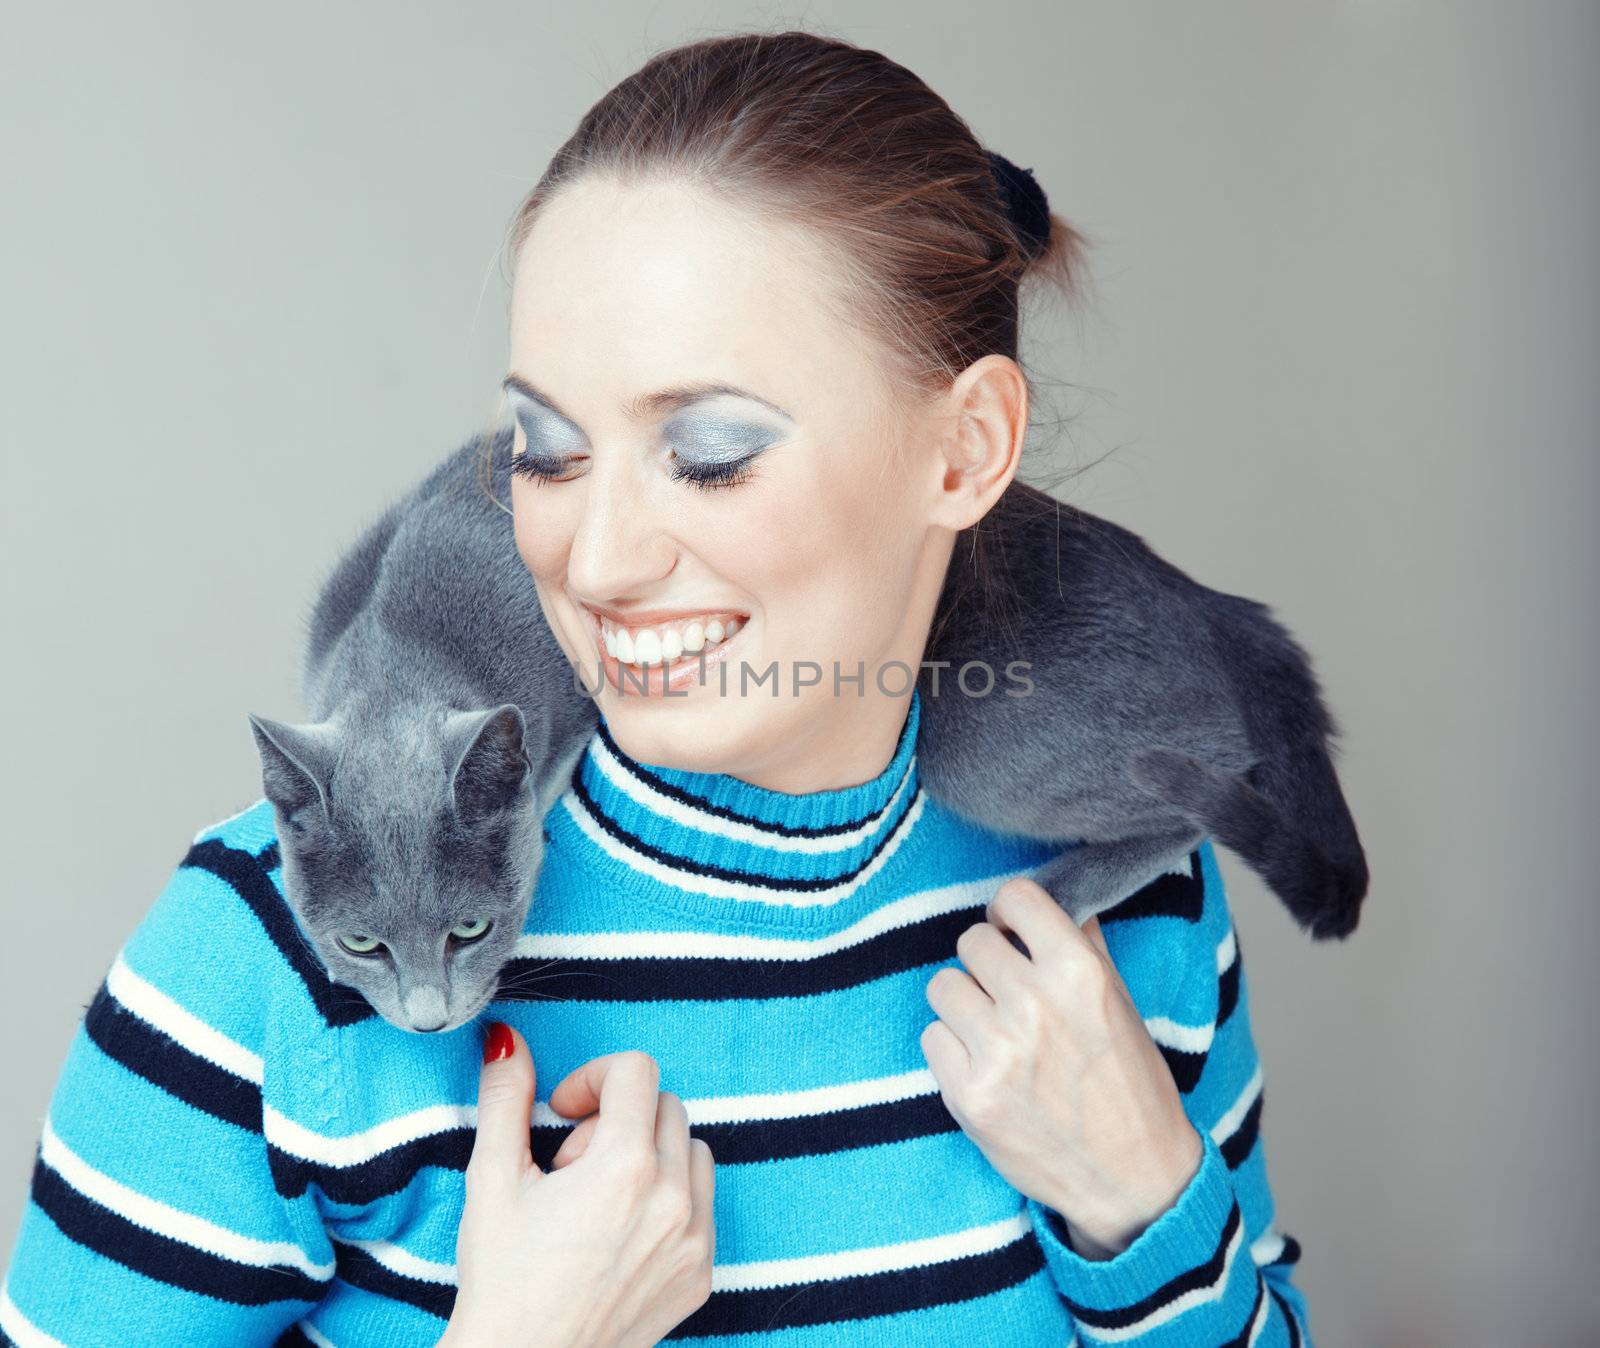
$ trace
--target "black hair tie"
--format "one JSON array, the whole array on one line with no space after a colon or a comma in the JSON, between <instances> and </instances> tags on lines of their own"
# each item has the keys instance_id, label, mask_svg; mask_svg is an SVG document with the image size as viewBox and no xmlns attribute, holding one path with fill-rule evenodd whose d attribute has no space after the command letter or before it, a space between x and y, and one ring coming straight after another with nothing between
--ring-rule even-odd
<instances>
[{"instance_id":1,"label":"black hair tie","mask_svg":"<svg viewBox=\"0 0 1600 1348\"><path fill-rule=\"evenodd\" d=\"M1051 225L1047 197L1030 169L1021 168L995 151L985 151L1012 226L1030 260L1048 246Z\"/></svg>"}]
</instances>

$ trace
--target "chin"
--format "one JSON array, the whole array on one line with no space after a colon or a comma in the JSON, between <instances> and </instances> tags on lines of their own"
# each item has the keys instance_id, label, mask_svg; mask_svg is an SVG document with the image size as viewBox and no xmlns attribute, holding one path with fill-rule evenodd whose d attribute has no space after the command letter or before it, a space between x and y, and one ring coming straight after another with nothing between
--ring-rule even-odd
<instances>
[{"instance_id":1,"label":"chin","mask_svg":"<svg viewBox=\"0 0 1600 1348\"><path fill-rule=\"evenodd\" d=\"M676 699L614 697L604 709L609 729L624 752L640 763L689 771L740 776L749 765L767 760L795 720L799 708L792 699L774 699L764 694L720 697L714 688L695 689L688 698Z\"/></svg>"},{"instance_id":2,"label":"chin","mask_svg":"<svg viewBox=\"0 0 1600 1348\"><path fill-rule=\"evenodd\" d=\"M474 1022L488 1006L493 999L495 989L487 989L477 998L467 1012L452 1015L442 1026L429 1030L420 1029L410 1023L399 1010L377 1012L383 1019L397 1029L422 1038L436 1037L453 1033Z\"/></svg>"},{"instance_id":3,"label":"chin","mask_svg":"<svg viewBox=\"0 0 1600 1348\"><path fill-rule=\"evenodd\" d=\"M454 1023L447 1022L445 1026L432 1030L422 1030L402 1020L396 1020L387 1016L382 1016L385 1022L398 1030L421 1039L433 1039L452 1033L459 1029L466 1022Z\"/></svg>"}]
</instances>

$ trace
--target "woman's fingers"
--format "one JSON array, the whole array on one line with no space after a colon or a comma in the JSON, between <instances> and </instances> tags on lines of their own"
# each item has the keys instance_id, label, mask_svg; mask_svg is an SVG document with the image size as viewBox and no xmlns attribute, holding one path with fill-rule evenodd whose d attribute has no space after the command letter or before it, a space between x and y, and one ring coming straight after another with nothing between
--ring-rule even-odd
<instances>
[{"instance_id":1,"label":"woman's fingers","mask_svg":"<svg viewBox=\"0 0 1600 1348\"><path fill-rule=\"evenodd\" d=\"M549 1099L552 1110L570 1119L598 1112L599 1116L586 1147L610 1147L618 1141L641 1142L653 1148L651 1137L655 1126L660 1069L653 1057L641 1051L629 1050L599 1056L578 1067L559 1083Z\"/></svg>"},{"instance_id":2,"label":"woman's fingers","mask_svg":"<svg viewBox=\"0 0 1600 1348\"><path fill-rule=\"evenodd\" d=\"M593 1134L599 1115L593 1114L581 1120L563 1140L552 1159L551 1170L559 1169L575 1161L586 1151Z\"/></svg>"},{"instance_id":3,"label":"woman's fingers","mask_svg":"<svg viewBox=\"0 0 1600 1348\"><path fill-rule=\"evenodd\" d=\"M1049 967L1058 960L1060 949L1077 939L1080 930L1042 886L1027 877L1013 877L1000 886L986 908L987 921L1016 934L1024 943L1035 965Z\"/></svg>"},{"instance_id":4,"label":"woman's fingers","mask_svg":"<svg viewBox=\"0 0 1600 1348\"><path fill-rule=\"evenodd\" d=\"M678 1096L671 1092L661 1092L658 1098L655 1137L658 1172L680 1184L687 1184L690 1158L690 1138L686 1108Z\"/></svg>"},{"instance_id":5,"label":"woman's fingers","mask_svg":"<svg viewBox=\"0 0 1600 1348\"><path fill-rule=\"evenodd\" d=\"M1104 935L1101 930L1097 915L1091 917L1081 924L1081 930L1109 960L1110 954Z\"/></svg>"},{"instance_id":6,"label":"woman's fingers","mask_svg":"<svg viewBox=\"0 0 1600 1348\"><path fill-rule=\"evenodd\" d=\"M660 1171L684 1184L689 1183L692 1158L691 1138L686 1107L675 1093L668 1091L658 1093L655 1118L654 1140ZM593 1139L600 1115L594 1112L580 1120L562 1141L551 1161L551 1170L559 1169L574 1162L586 1152Z\"/></svg>"},{"instance_id":7,"label":"woman's fingers","mask_svg":"<svg viewBox=\"0 0 1600 1348\"><path fill-rule=\"evenodd\" d=\"M714 1249L714 1170L713 1155L708 1144L701 1138L691 1137L689 1141L689 1184L692 1208L690 1230L699 1235L703 1234L708 1250Z\"/></svg>"},{"instance_id":8,"label":"woman's fingers","mask_svg":"<svg viewBox=\"0 0 1600 1348\"><path fill-rule=\"evenodd\" d=\"M531 1055L519 1033L503 1023L493 1022L488 1028L480 1077L476 1134L466 1173L469 1182L483 1181L493 1188L521 1181L529 1172L540 1173L531 1158L530 1143L531 1110L537 1080Z\"/></svg>"},{"instance_id":9,"label":"woman's fingers","mask_svg":"<svg viewBox=\"0 0 1600 1348\"><path fill-rule=\"evenodd\" d=\"M1080 928L1090 941L1103 955L1111 976L1122 989L1128 1000L1132 1003L1132 996L1110 951L1096 915L1085 921Z\"/></svg>"}]
</instances>

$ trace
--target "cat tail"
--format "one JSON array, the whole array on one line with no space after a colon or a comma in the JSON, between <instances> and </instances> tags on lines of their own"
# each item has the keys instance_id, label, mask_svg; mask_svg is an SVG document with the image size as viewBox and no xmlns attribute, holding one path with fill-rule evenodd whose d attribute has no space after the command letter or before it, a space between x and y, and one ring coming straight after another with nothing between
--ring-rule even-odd
<instances>
[{"instance_id":1,"label":"cat tail","mask_svg":"<svg viewBox=\"0 0 1600 1348\"><path fill-rule=\"evenodd\" d=\"M1181 811L1252 866L1314 939L1345 938L1355 929L1368 884L1368 868L1355 828L1324 745L1301 741L1270 766L1259 763L1247 776L1273 792L1274 799L1244 777L1215 767L1183 751L1164 747L1145 748L1132 755L1129 768L1139 785Z\"/></svg>"}]
</instances>

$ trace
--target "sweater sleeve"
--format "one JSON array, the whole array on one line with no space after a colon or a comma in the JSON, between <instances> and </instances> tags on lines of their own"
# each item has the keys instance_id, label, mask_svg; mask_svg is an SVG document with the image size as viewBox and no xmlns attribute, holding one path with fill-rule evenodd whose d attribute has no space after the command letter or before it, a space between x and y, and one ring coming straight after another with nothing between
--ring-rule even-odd
<instances>
[{"instance_id":1,"label":"sweater sleeve","mask_svg":"<svg viewBox=\"0 0 1600 1348\"><path fill-rule=\"evenodd\" d=\"M138 1345L174 1342L247 1345L273 1344L326 1292L335 1258L312 1195L284 1199L276 1192L263 1133L263 1084L272 1075L270 1010L295 1009L283 957L251 902L251 874L261 875L249 850L202 831L108 970L73 1037L42 1123L29 1194L0 1297L0 1344Z\"/></svg>"},{"instance_id":2,"label":"sweater sleeve","mask_svg":"<svg viewBox=\"0 0 1600 1348\"><path fill-rule=\"evenodd\" d=\"M1138 1343L1143 1348L1186 1348L1190 1345L1249 1345L1253 1348L1310 1348L1306 1303L1290 1276L1301 1251L1294 1237L1277 1230L1261 1131L1262 1071L1250 1030L1247 992L1237 938L1210 840L1191 857L1188 880L1169 874L1100 918L1108 949L1170 1068L1204 1147L1200 1167L1174 1203L1121 1252L1107 1260L1089 1260L1071 1249L1060 1215L1030 1198L1026 1206L1051 1276L1076 1323L1082 1345Z\"/></svg>"}]
</instances>

